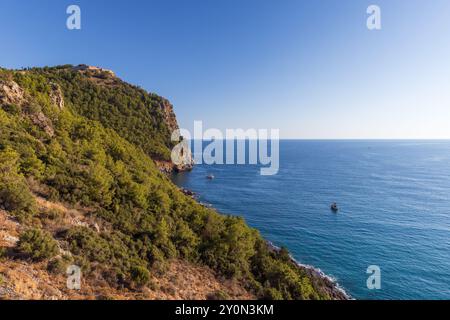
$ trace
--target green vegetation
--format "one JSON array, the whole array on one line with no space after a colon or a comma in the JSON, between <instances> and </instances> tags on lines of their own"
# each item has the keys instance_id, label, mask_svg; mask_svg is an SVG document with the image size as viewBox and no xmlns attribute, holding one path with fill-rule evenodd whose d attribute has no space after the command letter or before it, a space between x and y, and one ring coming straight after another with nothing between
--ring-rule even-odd
<instances>
[{"instance_id":1,"label":"green vegetation","mask_svg":"<svg viewBox=\"0 0 450 320\"><path fill-rule=\"evenodd\" d=\"M89 72L85 74L78 72L73 72L71 68L54 68L32 69L30 73L20 75L16 80L20 85L28 87L31 93L36 96L40 96L42 102L47 99L41 95L43 91L50 94L53 82L59 84L64 95L66 106L70 107L73 112L90 120L98 121L106 128L113 129L122 137L140 148L151 157L170 161L171 135L165 122L161 107L163 103L163 98L155 94L149 94L143 89L126 83L117 78L101 73ZM88 129L84 130L80 128L80 136L89 135ZM124 150L119 148L115 151L120 155Z\"/></svg>"},{"instance_id":2,"label":"green vegetation","mask_svg":"<svg viewBox=\"0 0 450 320\"><path fill-rule=\"evenodd\" d=\"M23 175L18 172L21 168L25 172L30 168L27 163L27 159L22 160L25 165L21 167L19 162L20 156L16 151L7 145L0 144L0 205L6 209L12 212L19 218L25 218L35 213L36 207L34 199L26 183Z\"/></svg>"},{"instance_id":3,"label":"green vegetation","mask_svg":"<svg viewBox=\"0 0 450 320\"><path fill-rule=\"evenodd\" d=\"M7 257L7 248L3 247L0 247L0 260L6 257Z\"/></svg>"},{"instance_id":4,"label":"green vegetation","mask_svg":"<svg viewBox=\"0 0 450 320\"><path fill-rule=\"evenodd\" d=\"M290 262L286 250L279 253L271 251L257 231L248 227L242 218L221 215L200 205L190 198L185 196L156 167L152 159L169 159L170 136L159 106L162 98L108 76L99 77L74 71L68 66L54 68L32 69L24 72L0 70L0 81L16 81L25 92L24 101L14 107L0 105L0 205L25 222L60 219L60 212L38 212L33 193L38 194L46 199L89 208L89 216L110 226L109 231L98 232L86 227L73 227L51 235L40 229L31 229L21 235L18 249L36 260L52 258L58 253L55 238L72 252L74 264L81 265L86 276L95 272L115 286L142 286L149 282L151 273L163 272L168 259L176 258L207 265L223 276L237 279L262 298L281 299L325 299L329 296L305 274ZM51 101L55 83L64 94L65 106L62 110ZM61 273L67 262L58 258L49 263L49 270ZM45 123L52 126L53 135L33 119L46 117Z\"/></svg>"},{"instance_id":5,"label":"green vegetation","mask_svg":"<svg viewBox=\"0 0 450 320\"><path fill-rule=\"evenodd\" d=\"M150 280L150 273L145 267L137 266L133 266L131 270L131 278L134 283L138 286L143 286L147 284Z\"/></svg>"},{"instance_id":6,"label":"green vegetation","mask_svg":"<svg viewBox=\"0 0 450 320\"><path fill-rule=\"evenodd\" d=\"M55 274L65 274L69 266L73 261L73 260L70 256L64 255L62 257L58 257L54 259L49 261L47 267L48 271Z\"/></svg>"},{"instance_id":7,"label":"green vegetation","mask_svg":"<svg viewBox=\"0 0 450 320\"><path fill-rule=\"evenodd\" d=\"M55 256L58 252L58 248L57 243L50 234L46 232L39 229L31 229L22 233L19 239L18 247L19 251L26 254L35 260L41 260L51 258Z\"/></svg>"}]
</instances>

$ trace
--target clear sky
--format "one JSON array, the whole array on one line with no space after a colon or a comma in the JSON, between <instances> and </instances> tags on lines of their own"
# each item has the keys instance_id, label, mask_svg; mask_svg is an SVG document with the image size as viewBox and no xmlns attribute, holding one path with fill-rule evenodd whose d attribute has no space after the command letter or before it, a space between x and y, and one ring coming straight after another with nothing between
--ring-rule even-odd
<instances>
[{"instance_id":1,"label":"clear sky","mask_svg":"<svg viewBox=\"0 0 450 320\"><path fill-rule=\"evenodd\" d=\"M282 0L182 0L110 1L90 0L84 1L46 0L34 1L0 0L0 28L2 36L0 47L0 66L8 68L83 63L112 69L125 80L168 98L173 102L181 126L191 130L194 120L202 120L205 127L224 128L279 128L282 138L450 138L450 1L446 0ZM366 26L366 9L371 3L381 7L382 30L370 32ZM74 3L81 7L82 29L70 31L66 27L66 7Z\"/></svg>"}]
</instances>

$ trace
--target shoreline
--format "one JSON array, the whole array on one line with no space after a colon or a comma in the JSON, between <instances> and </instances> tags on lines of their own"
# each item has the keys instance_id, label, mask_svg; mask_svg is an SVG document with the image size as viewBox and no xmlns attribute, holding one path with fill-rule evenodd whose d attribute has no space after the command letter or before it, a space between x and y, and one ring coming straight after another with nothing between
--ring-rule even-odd
<instances>
[{"instance_id":1,"label":"shoreline","mask_svg":"<svg viewBox=\"0 0 450 320\"><path fill-rule=\"evenodd\" d=\"M348 294L345 290L332 276L328 275L318 268L313 266L304 264L298 261L290 254L290 258L292 263L298 268L304 271L312 278L313 282L319 282L322 287L324 287L325 292L328 293L333 300L353 300L350 294ZM213 205L204 203L199 200L199 195L192 191L183 187L178 186L179 190L185 195L190 197L202 206L216 210ZM275 245L269 240L265 239L267 245L270 250L275 251L279 251L281 248Z\"/></svg>"},{"instance_id":2,"label":"shoreline","mask_svg":"<svg viewBox=\"0 0 450 320\"><path fill-rule=\"evenodd\" d=\"M318 268L313 266L304 264L298 261L290 254L289 255L292 263L298 268L304 271L310 275L314 280L319 280L325 288L325 290L330 296L334 300L354 300L336 280L332 276L328 275ZM270 250L278 251L282 249L275 245L270 241L266 239L266 242Z\"/></svg>"}]
</instances>

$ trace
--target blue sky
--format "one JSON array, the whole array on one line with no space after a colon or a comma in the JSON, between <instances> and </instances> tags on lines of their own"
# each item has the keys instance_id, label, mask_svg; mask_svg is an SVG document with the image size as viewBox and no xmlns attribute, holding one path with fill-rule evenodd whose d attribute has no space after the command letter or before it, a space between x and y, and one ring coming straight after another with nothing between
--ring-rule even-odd
<instances>
[{"instance_id":1,"label":"blue sky","mask_svg":"<svg viewBox=\"0 0 450 320\"><path fill-rule=\"evenodd\" d=\"M450 138L450 0L370 0L283 0L239 0L78 1L50 0L32 1L0 0L0 27L2 31L0 65L7 68L84 63L112 69L125 80L168 98L173 102L181 126L191 130L194 120L203 120L205 128L279 128L282 138ZM80 5L82 13L82 30L71 31L66 28L66 7L71 4ZM366 9L371 4L380 5L382 17L382 31L369 31L366 27Z\"/></svg>"}]
</instances>

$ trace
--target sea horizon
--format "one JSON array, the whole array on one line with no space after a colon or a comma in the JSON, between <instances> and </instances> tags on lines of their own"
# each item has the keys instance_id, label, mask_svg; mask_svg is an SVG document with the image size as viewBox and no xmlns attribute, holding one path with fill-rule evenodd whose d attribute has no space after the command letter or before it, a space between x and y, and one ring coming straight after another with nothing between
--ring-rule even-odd
<instances>
[{"instance_id":1,"label":"sea horizon","mask_svg":"<svg viewBox=\"0 0 450 320\"><path fill-rule=\"evenodd\" d=\"M425 141L423 142L444 141L442 142L450 141L450 138L437 138L433 139L429 138L400 138L402 139L394 138L391 139L389 138L342 138L344 139L336 138L337 139L331 138L291 138L280 138L279 141L351 141L356 141L354 142L363 141L393 141L391 142L400 141ZM190 141L199 141L210 142L214 140L225 141L257 141L262 139L248 139L250 138L242 139L216 139L218 138L210 139L205 139L190 139Z\"/></svg>"}]
</instances>

